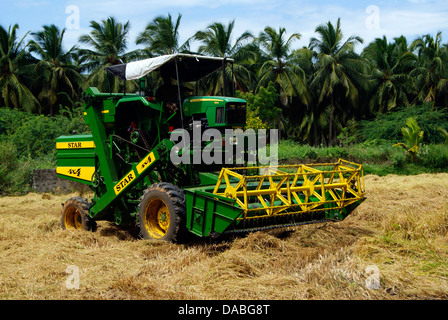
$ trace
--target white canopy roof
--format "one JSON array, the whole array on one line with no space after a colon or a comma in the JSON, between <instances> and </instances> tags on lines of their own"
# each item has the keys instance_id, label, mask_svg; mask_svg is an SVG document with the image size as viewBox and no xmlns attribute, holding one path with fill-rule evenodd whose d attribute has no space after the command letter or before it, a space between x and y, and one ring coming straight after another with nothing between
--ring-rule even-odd
<instances>
[{"instance_id":1,"label":"white canopy roof","mask_svg":"<svg viewBox=\"0 0 448 320\"><path fill-rule=\"evenodd\" d=\"M221 68L224 62L233 62L233 59L229 58L212 57L196 55L176 53L171 55L166 55L128 63L106 67L105 69L109 72L125 80L137 80L156 70L160 70L162 75L176 79L176 62L177 64L177 73L181 81L195 81Z\"/></svg>"}]
</instances>

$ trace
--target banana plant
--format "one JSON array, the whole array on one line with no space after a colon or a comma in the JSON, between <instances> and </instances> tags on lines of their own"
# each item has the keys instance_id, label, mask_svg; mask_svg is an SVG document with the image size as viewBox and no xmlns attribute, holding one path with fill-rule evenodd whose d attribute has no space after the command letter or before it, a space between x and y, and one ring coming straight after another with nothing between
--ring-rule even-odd
<instances>
[{"instance_id":1,"label":"banana plant","mask_svg":"<svg viewBox=\"0 0 448 320\"><path fill-rule=\"evenodd\" d=\"M392 145L395 147L401 147L406 150L406 151L413 161L415 161L421 145L423 141L424 131L418 126L417 121L413 118L408 118L406 121L406 127L402 127L401 129L405 143L399 143Z\"/></svg>"}]
</instances>

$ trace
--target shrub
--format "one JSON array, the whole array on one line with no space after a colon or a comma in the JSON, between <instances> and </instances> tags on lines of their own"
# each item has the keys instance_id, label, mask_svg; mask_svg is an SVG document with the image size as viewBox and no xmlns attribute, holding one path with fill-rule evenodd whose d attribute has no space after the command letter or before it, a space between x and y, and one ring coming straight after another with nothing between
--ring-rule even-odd
<instances>
[{"instance_id":1,"label":"shrub","mask_svg":"<svg viewBox=\"0 0 448 320\"><path fill-rule=\"evenodd\" d=\"M366 142L355 145L350 148L350 152L349 156L353 161L362 162L378 162L376 163L386 162L390 160L392 155L399 152L398 150L393 150L392 146L388 145L380 144Z\"/></svg>"},{"instance_id":2,"label":"shrub","mask_svg":"<svg viewBox=\"0 0 448 320\"><path fill-rule=\"evenodd\" d=\"M434 169L434 171L443 171L448 169L448 146L444 144L437 145L431 145L424 149L424 151L419 156L419 161L425 166L430 169Z\"/></svg>"},{"instance_id":3,"label":"shrub","mask_svg":"<svg viewBox=\"0 0 448 320\"><path fill-rule=\"evenodd\" d=\"M396 143L402 140L402 136L401 127L406 127L406 119L413 118L417 121L420 127L425 133L423 143L430 144L436 144L443 143L445 139L439 128L448 130L448 124L446 120L448 117L448 109L433 109L430 103L419 106L413 106L400 108L396 108L392 111L386 114L380 114L374 119L367 121L363 121L359 122L357 134L359 138L358 142L381 140L385 140L394 143Z\"/></svg>"},{"instance_id":4,"label":"shrub","mask_svg":"<svg viewBox=\"0 0 448 320\"><path fill-rule=\"evenodd\" d=\"M267 88L261 87L256 94L250 93L251 92L244 93L237 91L236 93L237 97L247 100L248 120L248 127L252 128L249 122L254 117L258 118L258 122L256 121L255 123L262 123L266 127L273 128L277 128L278 124L278 120L281 112L281 109L276 106L278 99L278 94L273 83L270 81Z\"/></svg>"},{"instance_id":5,"label":"shrub","mask_svg":"<svg viewBox=\"0 0 448 320\"><path fill-rule=\"evenodd\" d=\"M247 110L246 120L246 124L245 129L253 129L256 131L260 129L268 129L269 127L267 123L263 122L263 121L260 117L259 111L259 107L255 107L257 108Z\"/></svg>"},{"instance_id":6,"label":"shrub","mask_svg":"<svg viewBox=\"0 0 448 320\"><path fill-rule=\"evenodd\" d=\"M9 142L0 142L0 190L5 191L10 189L11 185L11 180L10 178L13 173L18 167L17 152L15 147L13 143Z\"/></svg>"},{"instance_id":7,"label":"shrub","mask_svg":"<svg viewBox=\"0 0 448 320\"><path fill-rule=\"evenodd\" d=\"M44 156L48 154L55 154L55 140L58 136L71 133L70 131L75 130L82 133L87 131L87 127L84 122L79 108L73 111L67 116L59 115L52 117L41 115L36 115L12 109L0 108L0 140L4 140L11 141L15 146L19 158L24 157L29 157L34 158Z\"/></svg>"},{"instance_id":8,"label":"shrub","mask_svg":"<svg viewBox=\"0 0 448 320\"><path fill-rule=\"evenodd\" d=\"M395 147L400 147L406 150L407 153L410 157L412 161L415 161L420 150L420 146L422 145L424 135L424 131L420 127L415 119L409 117L406 121L406 127L402 127L401 130L403 135L404 143L399 143L392 145Z\"/></svg>"},{"instance_id":9,"label":"shrub","mask_svg":"<svg viewBox=\"0 0 448 320\"><path fill-rule=\"evenodd\" d=\"M401 152L399 153L397 153L393 154L391 158L393 167L397 169L403 169L406 163L407 163L405 154Z\"/></svg>"},{"instance_id":10,"label":"shrub","mask_svg":"<svg viewBox=\"0 0 448 320\"><path fill-rule=\"evenodd\" d=\"M32 182L32 173L34 169L54 168L56 164L55 157L56 152L55 145L55 140L59 135L69 134L71 130L76 130L80 133L87 132L87 127L84 123L81 108L71 110L66 108L65 113L68 115L59 115L52 117L40 115L36 115L14 109L4 108L0 108L0 193L21 192L25 192L30 190Z\"/></svg>"}]
</instances>

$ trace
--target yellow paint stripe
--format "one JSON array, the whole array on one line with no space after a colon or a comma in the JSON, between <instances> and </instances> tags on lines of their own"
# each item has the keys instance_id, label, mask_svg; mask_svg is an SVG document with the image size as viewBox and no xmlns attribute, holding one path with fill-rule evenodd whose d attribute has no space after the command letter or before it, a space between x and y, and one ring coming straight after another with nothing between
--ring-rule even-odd
<instances>
[{"instance_id":1,"label":"yellow paint stripe","mask_svg":"<svg viewBox=\"0 0 448 320\"><path fill-rule=\"evenodd\" d=\"M95 148L95 146L94 141L75 141L71 142L57 142L56 145L56 149L91 149Z\"/></svg>"},{"instance_id":2,"label":"yellow paint stripe","mask_svg":"<svg viewBox=\"0 0 448 320\"><path fill-rule=\"evenodd\" d=\"M192 102L212 102L216 101L214 102L220 102L224 100L220 99L215 99L207 98L204 98L200 99L194 99L189 101Z\"/></svg>"},{"instance_id":3,"label":"yellow paint stripe","mask_svg":"<svg viewBox=\"0 0 448 320\"><path fill-rule=\"evenodd\" d=\"M114 190L116 194L117 195L123 191L136 177L135 173L132 169L122 180L115 185Z\"/></svg>"},{"instance_id":4,"label":"yellow paint stripe","mask_svg":"<svg viewBox=\"0 0 448 320\"><path fill-rule=\"evenodd\" d=\"M95 167L57 167L56 170L57 174L58 174L71 177L78 179L87 181L91 181L93 175L95 171Z\"/></svg>"},{"instance_id":5,"label":"yellow paint stripe","mask_svg":"<svg viewBox=\"0 0 448 320\"><path fill-rule=\"evenodd\" d=\"M137 166L137 170L138 174L140 174L150 165L155 161L155 157L153 152L152 152L142 160Z\"/></svg>"}]
</instances>

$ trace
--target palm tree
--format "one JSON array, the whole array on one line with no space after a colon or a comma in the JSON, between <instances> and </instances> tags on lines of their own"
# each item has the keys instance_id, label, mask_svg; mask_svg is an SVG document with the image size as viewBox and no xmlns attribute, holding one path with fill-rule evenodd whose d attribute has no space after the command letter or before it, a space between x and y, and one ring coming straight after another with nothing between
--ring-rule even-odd
<instances>
[{"instance_id":1,"label":"palm tree","mask_svg":"<svg viewBox=\"0 0 448 320\"><path fill-rule=\"evenodd\" d=\"M141 57L147 58L150 57L164 55L168 55L181 52L189 52L189 43L188 39L184 44L179 45L179 31L182 15L178 14L178 18L174 21L172 16L169 13L166 17L162 16L157 17L149 23L148 23L143 32L139 34L136 40L136 44L145 46L146 47L139 51ZM147 87L154 90L162 85L163 82L157 73L152 73L146 76Z\"/></svg>"},{"instance_id":2,"label":"palm tree","mask_svg":"<svg viewBox=\"0 0 448 320\"><path fill-rule=\"evenodd\" d=\"M209 25L206 30L199 31L191 38L202 43L198 49L199 53L212 56L223 57L229 57L234 59L233 68L226 67L227 80L234 76L233 80L239 90L243 92L249 89L252 76L246 65L248 61L254 54L245 41L253 38L252 34L246 31L236 39L232 45L232 39L235 19L226 26L224 24L216 22ZM211 93L216 94L223 85L222 82L221 70L212 76L214 80L206 79L206 83L212 84Z\"/></svg>"},{"instance_id":3,"label":"palm tree","mask_svg":"<svg viewBox=\"0 0 448 320\"><path fill-rule=\"evenodd\" d=\"M333 126L335 119L334 111L336 106L341 108L348 102L354 104L358 96L358 91L357 86L361 83L364 66L362 61L354 51L354 45L358 43L363 43L362 39L356 36L351 36L344 42L342 42L343 35L341 28L340 19L338 19L335 28L331 22L319 26L314 30L318 34L320 39L312 38L309 46L311 50L316 50L318 61L318 67L311 85L316 91L318 97L318 103L328 103L330 108L329 113L329 127L328 142L331 146L333 142ZM341 116L345 116L347 112L343 110Z\"/></svg>"},{"instance_id":4,"label":"palm tree","mask_svg":"<svg viewBox=\"0 0 448 320\"><path fill-rule=\"evenodd\" d=\"M420 37L411 44L411 49L416 51L418 56L418 67L413 74L417 77L418 84L420 89L419 98L425 102L431 102L433 106L435 105L440 93L447 89L448 82L447 75L448 52L447 48L442 46L442 37L441 32L438 32L435 38L428 34Z\"/></svg>"},{"instance_id":5,"label":"palm tree","mask_svg":"<svg viewBox=\"0 0 448 320\"><path fill-rule=\"evenodd\" d=\"M49 113L53 115L55 105L64 97L58 94L63 92L67 93L70 98L74 99L78 97L79 89L82 82L82 78L73 64L73 54L76 50L75 45L66 52L63 47L63 40L65 29L60 30L56 25L45 25L42 30L36 33L32 33L34 40L29 41L29 50L37 55L39 60L35 67L38 75L37 81L40 92L38 97L42 104L49 104Z\"/></svg>"},{"instance_id":6,"label":"palm tree","mask_svg":"<svg viewBox=\"0 0 448 320\"><path fill-rule=\"evenodd\" d=\"M295 108L288 116L289 123L288 128L288 136L317 146L323 142L321 138L323 130L328 127L327 113L325 111L325 105L317 103L317 98L313 91L310 90L310 94L308 100L308 105L304 108ZM291 62L301 67L304 71L306 75L306 83L309 84L312 82L314 75L317 70L317 66L316 61L317 53L308 47L303 47L293 52Z\"/></svg>"},{"instance_id":7,"label":"palm tree","mask_svg":"<svg viewBox=\"0 0 448 320\"><path fill-rule=\"evenodd\" d=\"M259 35L257 41L263 50L262 53L265 57L265 61L260 69L258 87L266 86L270 80L276 84L284 106L288 105L290 97L294 96L298 96L303 103L307 104L309 96L305 79L305 73L302 68L292 62L294 56L291 50L291 46L294 40L300 39L300 33L293 33L288 39L285 39L286 29L280 27L278 31L268 26Z\"/></svg>"},{"instance_id":8,"label":"palm tree","mask_svg":"<svg viewBox=\"0 0 448 320\"><path fill-rule=\"evenodd\" d=\"M167 17L159 16L147 25L144 31L137 36L136 44L142 44L147 46L144 50L147 56L167 55L188 50L188 41L179 47L179 28L182 15L179 13L175 22L169 13Z\"/></svg>"},{"instance_id":9,"label":"palm tree","mask_svg":"<svg viewBox=\"0 0 448 320\"><path fill-rule=\"evenodd\" d=\"M407 49L407 42L404 37L396 38L394 43L388 43L386 36L382 38L377 38L364 49L362 55L372 64L372 70L370 78L372 82L372 97L370 101L370 112L376 111L382 113L390 110L398 105L409 106L409 98L413 85L413 80L410 74L417 57Z\"/></svg>"},{"instance_id":10,"label":"palm tree","mask_svg":"<svg viewBox=\"0 0 448 320\"><path fill-rule=\"evenodd\" d=\"M34 111L39 107L39 103L29 88L31 75L32 71L30 66L33 61L32 57L28 54L23 46L23 42L28 33L27 33L20 39L17 38L17 31L19 27L16 24L6 30L0 25L0 89L5 106L10 107L21 108L27 111Z\"/></svg>"},{"instance_id":11,"label":"palm tree","mask_svg":"<svg viewBox=\"0 0 448 320\"><path fill-rule=\"evenodd\" d=\"M126 52L127 48L127 42L130 29L130 25L129 21L123 24L119 22L118 23L114 17L110 17L100 23L94 21L90 21L91 33L80 36L79 42L89 45L92 49L80 49L80 54L87 62L86 64L91 73L87 81L86 85L91 86L96 86L100 91L107 92L119 92L122 86L117 77L109 77L103 67L125 63L129 61L136 56L136 52ZM130 81L126 83L126 90L135 90L135 83Z\"/></svg>"}]
</instances>

